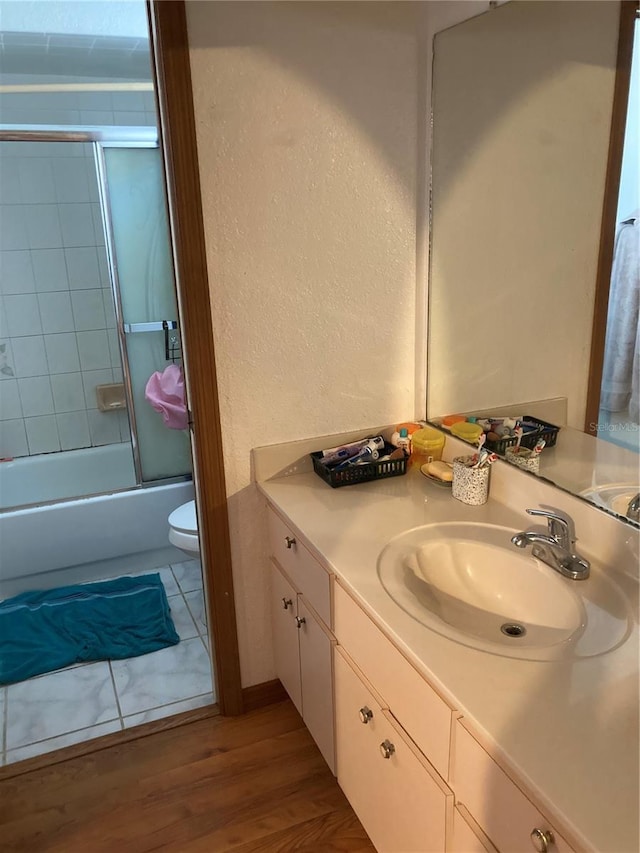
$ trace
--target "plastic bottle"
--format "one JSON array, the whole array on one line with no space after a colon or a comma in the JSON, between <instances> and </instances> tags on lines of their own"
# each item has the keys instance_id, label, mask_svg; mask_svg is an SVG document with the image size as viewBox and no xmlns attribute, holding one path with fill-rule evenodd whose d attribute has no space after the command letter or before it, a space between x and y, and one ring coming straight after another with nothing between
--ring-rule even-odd
<instances>
[{"instance_id":1,"label":"plastic bottle","mask_svg":"<svg viewBox=\"0 0 640 853\"><path fill-rule=\"evenodd\" d=\"M410 455L412 447L411 438L406 427L401 427L392 434L391 439L391 444L398 448L404 449L407 455Z\"/></svg>"}]
</instances>

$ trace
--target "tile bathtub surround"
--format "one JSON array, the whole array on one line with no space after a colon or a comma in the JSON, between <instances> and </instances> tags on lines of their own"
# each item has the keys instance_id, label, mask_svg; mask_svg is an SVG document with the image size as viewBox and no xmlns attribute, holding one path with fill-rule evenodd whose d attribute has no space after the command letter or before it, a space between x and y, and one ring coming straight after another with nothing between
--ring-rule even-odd
<instances>
[{"instance_id":1,"label":"tile bathtub surround","mask_svg":"<svg viewBox=\"0 0 640 853\"><path fill-rule=\"evenodd\" d=\"M118 381L121 368L119 352L107 333L115 327L92 145L79 143L0 143L0 379L0 456L20 456L129 440L128 424L117 413L99 413L89 374L93 371L104 371L101 382ZM0 106L5 121L26 124L156 126L155 92L107 92L15 93L0 95ZM80 372L85 395L81 406L77 380L57 381L52 410L49 390L45 389L45 401L39 407L28 394L30 413L16 411L15 390L2 388L2 380L47 377ZM3 74L3 84L35 82L30 75ZM54 78L59 82L92 82L87 78ZM52 435L43 436L44 417L54 416L48 423ZM70 414L77 411L77 423L73 425Z\"/></svg>"},{"instance_id":2,"label":"tile bathtub surround","mask_svg":"<svg viewBox=\"0 0 640 853\"><path fill-rule=\"evenodd\" d=\"M6 740L0 739L1 764L21 760L117 731L207 705L215 702L204 620L197 615L203 610L201 589L184 593L170 565L157 569L164 584L173 620L181 640L179 644L147 655L120 661L86 663L43 675L0 689L0 736L6 729ZM193 586L197 572L201 572L198 560L176 564L177 572L186 586ZM2 715L6 713L6 728Z\"/></svg>"}]
</instances>

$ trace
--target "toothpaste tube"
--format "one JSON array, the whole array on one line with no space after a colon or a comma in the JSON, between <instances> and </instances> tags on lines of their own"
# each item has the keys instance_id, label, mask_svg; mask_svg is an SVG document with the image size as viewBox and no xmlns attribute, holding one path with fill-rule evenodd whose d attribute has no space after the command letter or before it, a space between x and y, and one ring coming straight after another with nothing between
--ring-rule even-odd
<instances>
[{"instance_id":1,"label":"toothpaste tube","mask_svg":"<svg viewBox=\"0 0 640 853\"><path fill-rule=\"evenodd\" d=\"M382 441L382 449L384 446L384 442L381 437L377 437L368 441L366 445L359 450L357 454L339 463L334 470L340 470L348 466L377 460L379 457L379 449L378 438Z\"/></svg>"}]
</instances>

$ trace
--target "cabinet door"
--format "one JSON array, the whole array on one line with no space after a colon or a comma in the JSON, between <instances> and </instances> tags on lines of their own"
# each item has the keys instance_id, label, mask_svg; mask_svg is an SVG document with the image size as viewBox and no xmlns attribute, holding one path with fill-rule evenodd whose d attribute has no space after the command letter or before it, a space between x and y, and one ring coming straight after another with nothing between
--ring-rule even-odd
<instances>
[{"instance_id":1,"label":"cabinet door","mask_svg":"<svg viewBox=\"0 0 640 853\"><path fill-rule=\"evenodd\" d=\"M336 648L335 665L337 774L339 783L379 853L444 853L447 821L451 819L453 796L433 769L429 770L425 760L380 705L374 695L347 661L340 649Z\"/></svg>"},{"instance_id":2,"label":"cabinet door","mask_svg":"<svg viewBox=\"0 0 640 853\"><path fill-rule=\"evenodd\" d=\"M475 739L466 727L464 721L458 720L456 724L452 766L452 779L458 801L463 804L498 849L505 851L527 851L536 849L537 842L531 840L531 832L548 834L553 839L549 844L549 853L574 853L573 849L559 831L537 808Z\"/></svg>"},{"instance_id":3,"label":"cabinet door","mask_svg":"<svg viewBox=\"0 0 640 853\"><path fill-rule=\"evenodd\" d=\"M496 849L480 829L463 806L456 806L454 810L453 830L451 843L448 847L448 853L497 853Z\"/></svg>"},{"instance_id":4,"label":"cabinet door","mask_svg":"<svg viewBox=\"0 0 640 853\"><path fill-rule=\"evenodd\" d=\"M298 615L300 619L299 642L303 719L331 770L335 775L334 724L332 654L335 642L323 628L305 603L303 597L298 597Z\"/></svg>"},{"instance_id":5,"label":"cabinet door","mask_svg":"<svg viewBox=\"0 0 640 853\"><path fill-rule=\"evenodd\" d=\"M297 622L297 593L272 561L271 566L271 602L273 638L276 673L297 709L302 715L302 701Z\"/></svg>"}]
</instances>

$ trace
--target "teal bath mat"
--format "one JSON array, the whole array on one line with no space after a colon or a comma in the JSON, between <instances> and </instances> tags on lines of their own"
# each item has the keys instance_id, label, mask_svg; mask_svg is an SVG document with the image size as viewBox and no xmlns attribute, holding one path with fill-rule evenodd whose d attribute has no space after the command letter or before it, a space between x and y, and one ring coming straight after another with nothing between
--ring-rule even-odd
<instances>
[{"instance_id":1,"label":"teal bath mat","mask_svg":"<svg viewBox=\"0 0 640 853\"><path fill-rule=\"evenodd\" d=\"M26 592L0 603L0 685L14 682L80 662L134 657L177 644L179 639L174 627L164 587L159 575L155 573L138 577L123 577L108 581L63 587L51 590Z\"/></svg>"}]
</instances>

